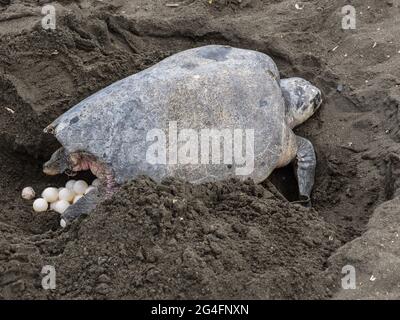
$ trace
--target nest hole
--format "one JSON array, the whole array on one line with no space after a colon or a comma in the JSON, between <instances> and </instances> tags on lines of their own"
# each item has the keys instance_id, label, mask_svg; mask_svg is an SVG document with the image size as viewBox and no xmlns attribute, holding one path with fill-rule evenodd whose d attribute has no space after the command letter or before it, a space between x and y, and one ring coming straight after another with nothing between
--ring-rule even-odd
<instances>
[{"instance_id":1,"label":"nest hole","mask_svg":"<svg viewBox=\"0 0 400 320\"><path fill-rule=\"evenodd\" d=\"M295 201L299 199L298 185L297 180L295 176L294 167L292 164L290 164L284 167L275 169L269 177L268 179L280 192L288 201Z\"/></svg>"}]
</instances>

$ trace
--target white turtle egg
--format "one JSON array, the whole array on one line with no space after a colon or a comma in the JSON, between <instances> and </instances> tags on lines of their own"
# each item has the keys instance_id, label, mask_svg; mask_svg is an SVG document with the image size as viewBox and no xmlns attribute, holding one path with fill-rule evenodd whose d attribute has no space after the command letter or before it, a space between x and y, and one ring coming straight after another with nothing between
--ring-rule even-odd
<instances>
[{"instance_id":1,"label":"white turtle egg","mask_svg":"<svg viewBox=\"0 0 400 320\"><path fill-rule=\"evenodd\" d=\"M48 208L48 204L46 200L42 198L37 198L33 203L33 208L35 212L43 212L47 210Z\"/></svg>"},{"instance_id":2,"label":"white turtle egg","mask_svg":"<svg viewBox=\"0 0 400 320\"><path fill-rule=\"evenodd\" d=\"M75 195L74 191L71 190L67 188L63 188L59 193L59 198L60 200L64 200L68 202L72 202L74 198Z\"/></svg>"},{"instance_id":3,"label":"white turtle egg","mask_svg":"<svg viewBox=\"0 0 400 320\"><path fill-rule=\"evenodd\" d=\"M23 188L21 195L23 199L30 200L32 200L35 196L35 192L33 188L31 187L27 187Z\"/></svg>"},{"instance_id":4,"label":"white turtle egg","mask_svg":"<svg viewBox=\"0 0 400 320\"><path fill-rule=\"evenodd\" d=\"M73 204L75 204L79 199L83 197L83 195L76 195L73 200Z\"/></svg>"},{"instance_id":5,"label":"white turtle egg","mask_svg":"<svg viewBox=\"0 0 400 320\"><path fill-rule=\"evenodd\" d=\"M58 201L51 203L50 206L50 210L56 211L55 210L55 206Z\"/></svg>"},{"instance_id":6,"label":"white turtle egg","mask_svg":"<svg viewBox=\"0 0 400 320\"><path fill-rule=\"evenodd\" d=\"M85 194L87 194L93 190L94 190L97 188L93 186L90 186L86 189Z\"/></svg>"},{"instance_id":7,"label":"white turtle egg","mask_svg":"<svg viewBox=\"0 0 400 320\"><path fill-rule=\"evenodd\" d=\"M65 188L72 190L73 190L73 187L76 181L77 180L70 179L72 180L70 180L66 183Z\"/></svg>"},{"instance_id":8,"label":"white turtle egg","mask_svg":"<svg viewBox=\"0 0 400 320\"><path fill-rule=\"evenodd\" d=\"M91 184L93 185L91 186L97 187L101 184L99 179L97 178L93 180Z\"/></svg>"},{"instance_id":9,"label":"white turtle egg","mask_svg":"<svg viewBox=\"0 0 400 320\"><path fill-rule=\"evenodd\" d=\"M88 188L88 184L83 180L80 180L76 181L73 187L74 192L77 194L84 194L87 188Z\"/></svg>"},{"instance_id":10,"label":"white turtle egg","mask_svg":"<svg viewBox=\"0 0 400 320\"><path fill-rule=\"evenodd\" d=\"M60 200L56 202L54 207L54 211L61 214L65 212L65 211L70 205L70 203L68 201L64 200Z\"/></svg>"},{"instance_id":11,"label":"white turtle egg","mask_svg":"<svg viewBox=\"0 0 400 320\"><path fill-rule=\"evenodd\" d=\"M45 188L43 192L42 193L42 198L44 198L47 202L51 203L57 201L58 199L58 189L53 187L48 187L50 188Z\"/></svg>"}]
</instances>

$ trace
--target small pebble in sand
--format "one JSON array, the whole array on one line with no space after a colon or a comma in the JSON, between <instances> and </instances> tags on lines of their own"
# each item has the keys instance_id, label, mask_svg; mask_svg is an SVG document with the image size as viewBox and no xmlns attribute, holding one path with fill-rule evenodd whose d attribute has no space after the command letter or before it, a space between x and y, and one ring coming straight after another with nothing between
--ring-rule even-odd
<instances>
[{"instance_id":1,"label":"small pebble in sand","mask_svg":"<svg viewBox=\"0 0 400 320\"><path fill-rule=\"evenodd\" d=\"M88 188L88 184L83 180L80 180L76 181L73 187L73 191L77 194L84 194L87 188Z\"/></svg>"},{"instance_id":2,"label":"small pebble in sand","mask_svg":"<svg viewBox=\"0 0 400 320\"><path fill-rule=\"evenodd\" d=\"M376 280L376 278L373 274L372 276L371 274L370 281L372 281L372 282Z\"/></svg>"},{"instance_id":3,"label":"small pebble in sand","mask_svg":"<svg viewBox=\"0 0 400 320\"><path fill-rule=\"evenodd\" d=\"M295 7L297 10L302 10L304 8L304 4L297 3L296 2Z\"/></svg>"},{"instance_id":4,"label":"small pebble in sand","mask_svg":"<svg viewBox=\"0 0 400 320\"><path fill-rule=\"evenodd\" d=\"M46 200L42 198L37 198L33 203L33 208L35 212L43 212L47 210L48 208L48 204Z\"/></svg>"},{"instance_id":5,"label":"small pebble in sand","mask_svg":"<svg viewBox=\"0 0 400 320\"><path fill-rule=\"evenodd\" d=\"M23 199L30 200L32 200L35 196L35 192L33 188L31 187L25 187L22 191L21 195Z\"/></svg>"},{"instance_id":6,"label":"small pebble in sand","mask_svg":"<svg viewBox=\"0 0 400 320\"><path fill-rule=\"evenodd\" d=\"M72 190L67 188L63 188L59 193L59 198L60 200L64 200L70 202L72 202L74 198L75 194Z\"/></svg>"},{"instance_id":7,"label":"small pebble in sand","mask_svg":"<svg viewBox=\"0 0 400 320\"><path fill-rule=\"evenodd\" d=\"M100 181L97 177L96 179L92 181L92 186L97 187L100 185Z\"/></svg>"},{"instance_id":8,"label":"small pebble in sand","mask_svg":"<svg viewBox=\"0 0 400 320\"><path fill-rule=\"evenodd\" d=\"M42 195L41 195L43 199L45 199L48 203L52 203L58 200L58 195L59 197L58 190L59 189L52 187L48 187L43 190Z\"/></svg>"}]
</instances>

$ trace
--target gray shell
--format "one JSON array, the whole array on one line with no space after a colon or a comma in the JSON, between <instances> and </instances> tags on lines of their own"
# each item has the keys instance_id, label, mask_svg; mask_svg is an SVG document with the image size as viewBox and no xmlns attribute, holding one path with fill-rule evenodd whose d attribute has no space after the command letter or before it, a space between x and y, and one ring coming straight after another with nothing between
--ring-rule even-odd
<instances>
[{"instance_id":1,"label":"gray shell","mask_svg":"<svg viewBox=\"0 0 400 320\"><path fill-rule=\"evenodd\" d=\"M236 168L243 166L234 163L230 166L226 164L151 164L146 161L146 152L153 141L146 141L146 136L150 129L163 129L168 138L168 127L171 121L177 121L178 130L185 129L254 129L254 172L241 178L251 177L257 182L265 180L276 166L285 144L285 106L279 83L279 75L277 67L270 57L259 52L223 46L213 45L183 51L171 56L143 71L116 82L92 95L82 101L55 120L48 128L52 128L56 137L68 152L85 151L94 155L100 160L110 165L115 175L117 182L122 183L141 174L147 175L158 181L168 176L173 176L195 182L217 180L236 175Z\"/></svg>"}]
</instances>

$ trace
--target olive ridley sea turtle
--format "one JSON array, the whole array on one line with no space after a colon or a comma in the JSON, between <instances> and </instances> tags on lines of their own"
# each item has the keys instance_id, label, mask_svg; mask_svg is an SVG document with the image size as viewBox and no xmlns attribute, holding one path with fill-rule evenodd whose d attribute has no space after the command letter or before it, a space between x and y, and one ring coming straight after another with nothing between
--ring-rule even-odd
<instances>
[{"instance_id":1,"label":"olive ridley sea turtle","mask_svg":"<svg viewBox=\"0 0 400 320\"><path fill-rule=\"evenodd\" d=\"M225 179L237 175L242 178L251 178L258 183L266 179L275 168L286 166L295 159L296 169L300 199L308 203L314 180L316 157L312 144L306 139L295 135L292 129L306 120L318 109L322 102L320 90L304 79L298 78L281 79L276 64L268 55L255 51L219 45L209 45L180 52L165 59L151 67L114 83L83 100L59 117L43 131L54 134L62 145L44 165L43 172L51 175L90 169L102 183L102 187L89 193L67 209L62 216L61 225L65 226L70 221L84 213L89 213L103 196L110 195L123 183L140 175L147 175L157 181L169 176L180 178L194 183ZM233 151L228 148L229 143L224 145L232 161L208 161L215 154L209 154L209 145L204 149L192 148L201 138L188 138L188 133L201 132L206 129L221 133L223 137L213 147L233 140ZM232 159L232 152L236 155L235 143L242 145L243 141L230 132L246 132L246 150L252 155L253 170L239 173L243 162L236 161L239 157ZM181 162L171 150L183 145L192 152L203 153L200 160ZM168 161L155 162L148 158L149 149L156 143L164 142L168 136L168 150L160 148L154 155ZM167 130L185 128L185 139L167 133L164 138L159 134L155 140L154 130ZM149 133L153 134L153 139L149 139ZM253 134L253 141L247 140Z\"/></svg>"}]
</instances>

